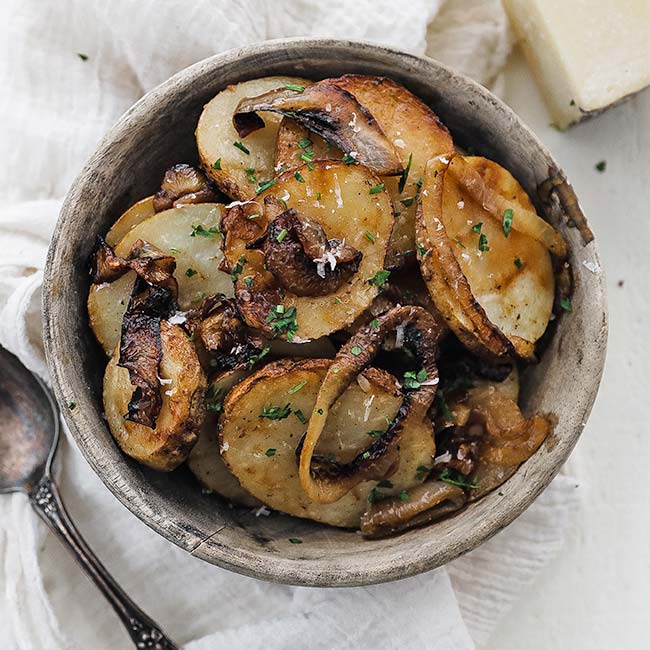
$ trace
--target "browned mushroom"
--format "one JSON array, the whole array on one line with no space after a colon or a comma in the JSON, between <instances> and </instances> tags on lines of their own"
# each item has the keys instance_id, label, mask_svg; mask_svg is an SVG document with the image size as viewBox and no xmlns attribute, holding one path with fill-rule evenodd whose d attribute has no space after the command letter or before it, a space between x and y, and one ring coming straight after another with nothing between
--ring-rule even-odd
<instances>
[{"instance_id":1,"label":"browned mushroom","mask_svg":"<svg viewBox=\"0 0 650 650\"><path fill-rule=\"evenodd\" d=\"M244 137L254 131L264 127L264 122L256 111L270 111L287 116L340 149L350 157L381 175L392 176L403 174L403 166L394 148L369 111L359 103L351 93L325 81L308 86L301 91L281 89L268 92L257 97L247 98L240 102L233 116L233 123L240 136Z\"/></svg>"},{"instance_id":2,"label":"browned mushroom","mask_svg":"<svg viewBox=\"0 0 650 650\"><path fill-rule=\"evenodd\" d=\"M159 212L186 204L213 202L218 201L218 196L205 175L194 167L186 164L177 164L166 171L160 189L153 197L153 205L155 212Z\"/></svg>"},{"instance_id":3,"label":"browned mushroom","mask_svg":"<svg viewBox=\"0 0 650 650\"><path fill-rule=\"evenodd\" d=\"M297 212L292 209L282 213L271 221L264 236L248 245L249 249L262 248L267 269L273 274L282 288L298 296L322 296L335 292L353 275L357 272L363 256L361 252L337 239L328 239L324 230L320 224L306 217L299 217Z\"/></svg>"}]
</instances>

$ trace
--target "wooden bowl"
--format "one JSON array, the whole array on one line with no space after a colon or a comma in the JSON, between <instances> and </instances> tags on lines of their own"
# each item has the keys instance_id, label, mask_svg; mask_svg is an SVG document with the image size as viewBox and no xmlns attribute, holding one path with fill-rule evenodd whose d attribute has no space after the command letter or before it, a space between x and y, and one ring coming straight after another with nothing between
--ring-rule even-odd
<instances>
[{"instance_id":1,"label":"wooden bowl","mask_svg":"<svg viewBox=\"0 0 650 650\"><path fill-rule=\"evenodd\" d=\"M43 291L45 346L54 389L68 426L89 463L116 497L147 525L191 554L238 573L289 584L324 586L364 585L402 578L435 568L476 547L513 521L533 502L560 469L579 437L596 396L605 357L607 326L604 280L595 243L569 184L549 152L510 109L483 87L432 60L364 43L318 39L292 39L259 44L215 56L185 69L143 97L112 128L83 169L67 196L49 249ZM106 359L89 329L85 303L89 287L88 261L99 234L104 234L124 209L156 189L166 168L175 163L197 161L194 131L203 105L227 85L265 75L297 75L316 79L348 73L385 75L402 83L432 107L450 130L457 144L499 162L514 174L533 199L540 213L561 231L568 243L574 279L573 310L553 324L555 331L538 365L529 367L523 376L522 397L525 412L551 413L557 422L554 432L538 452L500 488L449 519L387 539L367 541L358 534L283 515L262 516L230 506L215 496L205 495L185 468L169 474L152 472L123 455L114 442L102 417L101 385ZM303 544L291 544L288 538L301 538Z\"/></svg>"}]
</instances>

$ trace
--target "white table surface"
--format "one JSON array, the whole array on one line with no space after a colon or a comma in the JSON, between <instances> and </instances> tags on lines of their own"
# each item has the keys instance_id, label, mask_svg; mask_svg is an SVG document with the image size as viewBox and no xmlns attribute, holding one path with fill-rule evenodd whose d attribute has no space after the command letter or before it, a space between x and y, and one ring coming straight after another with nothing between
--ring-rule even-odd
<instances>
[{"instance_id":1,"label":"white table surface","mask_svg":"<svg viewBox=\"0 0 650 650\"><path fill-rule=\"evenodd\" d=\"M523 641L526 650L570 649L575 650L613 649L624 650L650 647L647 630L650 613L650 499L648 495L650 455L650 426L646 419L650 414L650 341L646 327L650 327L650 88L619 106L564 133L556 132L522 57L516 52L508 65L506 99L551 150L573 184L597 240L607 278L610 326L607 361L600 391L587 426L569 462L581 478L581 507L566 546L498 629L489 650L521 650ZM593 166L600 160L607 160L606 172L600 174Z\"/></svg>"}]
</instances>

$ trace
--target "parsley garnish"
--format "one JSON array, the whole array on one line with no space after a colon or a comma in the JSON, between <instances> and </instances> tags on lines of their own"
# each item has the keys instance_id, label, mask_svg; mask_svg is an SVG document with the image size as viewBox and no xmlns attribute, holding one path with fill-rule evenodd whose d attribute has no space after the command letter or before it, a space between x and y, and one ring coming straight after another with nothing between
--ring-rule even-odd
<instances>
[{"instance_id":1,"label":"parsley garnish","mask_svg":"<svg viewBox=\"0 0 650 650\"><path fill-rule=\"evenodd\" d=\"M431 253L431 249L426 249L424 245L421 243L417 243L417 256L423 258L427 256L427 255Z\"/></svg>"},{"instance_id":2,"label":"parsley garnish","mask_svg":"<svg viewBox=\"0 0 650 650\"><path fill-rule=\"evenodd\" d=\"M483 222L480 222L471 227L472 232L477 233L481 233Z\"/></svg>"},{"instance_id":3,"label":"parsley garnish","mask_svg":"<svg viewBox=\"0 0 650 650\"><path fill-rule=\"evenodd\" d=\"M321 192L318 192L316 197L318 202L319 201L321 200Z\"/></svg>"},{"instance_id":4,"label":"parsley garnish","mask_svg":"<svg viewBox=\"0 0 650 650\"><path fill-rule=\"evenodd\" d=\"M304 380L299 383L291 388L287 391L290 395L295 393L302 389L308 382L306 381L308 380Z\"/></svg>"},{"instance_id":5,"label":"parsley garnish","mask_svg":"<svg viewBox=\"0 0 650 650\"><path fill-rule=\"evenodd\" d=\"M276 451L276 449L274 448L270 448L266 450L265 455L268 457L272 457L275 455Z\"/></svg>"},{"instance_id":6,"label":"parsley garnish","mask_svg":"<svg viewBox=\"0 0 650 650\"><path fill-rule=\"evenodd\" d=\"M485 234L481 233L479 238L478 247L479 251L483 252L491 250L490 249L487 237Z\"/></svg>"},{"instance_id":7,"label":"parsley garnish","mask_svg":"<svg viewBox=\"0 0 650 650\"><path fill-rule=\"evenodd\" d=\"M203 225L199 224L200 225L192 225L192 233L189 235L192 237L200 236L208 238L214 237L214 234L218 234L220 232L217 226L210 227L208 230Z\"/></svg>"},{"instance_id":8,"label":"parsley garnish","mask_svg":"<svg viewBox=\"0 0 650 650\"><path fill-rule=\"evenodd\" d=\"M599 172L601 173L605 171L606 170L606 166L607 164L605 160L601 160L595 165L595 169Z\"/></svg>"},{"instance_id":9,"label":"parsley garnish","mask_svg":"<svg viewBox=\"0 0 650 650\"><path fill-rule=\"evenodd\" d=\"M373 487L368 496L368 500L371 504L381 500L385 498L385 495L380 492L376 487Z\"/></svg>"},{"instance_id":10,"label":"parsley garnish","mask_svg":"<svg viewBox=\"0 0 650 650\"><path fill-rule=\"evenodd\" d=\"M375 185L370 188L369 193L371 195L377 194L383 191L385 185L384 183L380 183L380 184Z\"/></svg>"},{"instance_id":11,"label":"parsley garnish","mask_svg":"<svg viewBox=\"0 0 650 650\"><path fill-rule=\"evenodd\" d=\"M209 388L205 396L206 406L207 410L218 413L222 411L223 405L224 389L215 385L217 384L212 384Z\"/></svg>"},{"instance_id":12,"label":"parsley garnish","mask_svg":"<svg viewBox=\"0 0 650 650\"><path fill-rule=\"evenodd\" d=\"M347 165L350 165L357 164L357 160L352 156L350 154L346 153L342 158L342 162Z\"/></svg>"},{"instance_id":13,"label":"parsley garnish","mask_svg":"<svg viewBox=\"0 0 650 650\"><path fill-rule=\"evenodd\" d=\"M231 275L231 281L236 282L244 267L244 264L246 264L247 260L244 256L240 256L236 264L232 270Z\"/></svg>"},{"instance_id":14,"label":"parsley garnish","mask_svg":"<svg viewBox=\"0 0 650 650\"><path fill-rule=\"evenodd\" d=\"M275 178L265 182L261 182L258 186L256 190L256 194L259 194L271 187L279 180Z\"/></svg>"},{"instance_id":15,"label":"parsley garnish","mask_svg":"<svg viewBox=\"0 0 650 650\"><path fill-rule=\"evenodd\" d=\"M81 53L77 53L77 55L82 61L86 61L89 59L88 55Z\"/></svg>"},{"instance_id":16,"label":"parsley garnish","mask_svg":"<svg viewBox=\"0 0 650 650\"><path fill-rule=\"evenodd\" d=\"M383 288L390 276L391 272L388 270L381 270L376 272L373 278L369 279L368 282L369 284L377 286L379 288Z\"/></svg>"},{"instance_id":17,"label":"parsley garnish","mask_svg":"<svg viewBox=\"0 0 650 650\"><path fill-rule=\"evenodd\" d=\"M399 496L400 500L405 502L409 500L409 495L406 489L403 489L399 494Z\"/></svg>"},{"instance_id":18,"label":"parsley garnish","mask_svg":"<svg viewBox=\"0 0 650 650\"><path fill-rule=\"evenodd\" d=\"M391 489L393 486L392 482L389 480L383 480L378 483L377 483L376 487L379 488Z\"/></svg>"},{"instance_id":19,"label":"parsley garnish","mask_svg":"<svg viewBox=\"0 0 650 650\"><path fill-rule=\"evenodd\" d=\"M418 371L408 371L404 373L403 385L406 389L411 390L415 390L419 389L423 382L427 381L427 374L425 369L421 369Z\"/></svg>"},{"instance_id":20,"label":"parsley garnish","mask_svg":"<svg viewBox=\"0 0 650 650\"><path fill-rule=\"evenodd\" d=\"M219 158L213 163L212 168L217 170L221 170L221 158Z\"/></svg>"},{"instance_id":21,"label":"parsley garnish","mask_svg":"<svg viewBox=\"0 0 650 650\"><path fill-rule=\"evenodd\" d=\"M514 211L511 209L506 209L504 212L502 225L504 236L508 237L512 228L512 224L514 215Z\"/></svg>"},{"instance_id":22,"label":"parsley garnish","mask_svg":"<svg viewBox=\"0 0 650 650\"><path fill-rule=\"evenodd\" d=\"M368 432L368 434L370 437L377 438L381 437L384 433L384 431L380 430L372 430Z\"/></svg>"},{"instance_id":23,"label":"parsley garnish","mask_svg":"<svg viewBox=\"0 0 650 650\"><path fill-rule=\"evenodd\" d=\"M379 329L379 325L377 317L370 322L371 327L375 330L377 330Z\"/></svg>"},{"instance_id":24,"label":"parsley garnish","mask_svg":"<svg viewBox=\"0 0 650 650\"><path fill-rule=\"evenodd\" d=\"M420 481L424 479L428 474L430 472L430 468L423 465L421 465L417 467L416 472L416 480Z\"/></svg>"},{"instance_id":25,"label":"parsley garnish","mask_svg":"<svg viewBox=\"0 0 650 650\"><path fill-rule=\"evenodd\" d=\"M240 141L235 141L232 145L241 150L244 154L248 155L250 154L250 150Z\"/></svg>"},{"instance_id":26,"label":"parsley garnish","mask_svg":"<svg viewBox=\"0 0 650 650\"><path fill-rule=\"evenodd\" d=\"M370 242L374 244L376 241L376 239L374 235L367 230L364 232L365 236Z\"/></svg>"},{"instance_id":27,"label":"parsley garnish","mask_svg":"<svg viewBox=\"0 0 650 650\"><path fill-rule=\"evenodd\" d=\"M197 275L198 272L195 270L191 268L188 268L185 273L185 275L189 278L194 277L192 276Z\"/></svg>"},{"instance_id":28,"label":"parsley garnish","mask_svg":"<svg viewBox=\"0 0 650 650\"><path fill-rule=\"evenodd\" d=\"M251 167L244 169L245 173L246 171L248 181L252 183L256 183L257 182L255 169Z\"/></svg>"},{"instance_id":29,"label":"parsley garnish","mask_svg":"<svg viewBox=\"0 0 650 650\"><path fill-rule=\"evenodd\" d=\"M277 235L276 240L279 244L280 243L285 239L288 232L287 229L282 229L278 235Z\"/></svg>"},{"instance_id":30,"label":"parsley garnish","mask_svg":"<svg viewBox=\"0 0 650 650\"><path fill-rule=\"evenodd\" d=\"M249 289L254 285L254 281L253 277L249 276L245 278L244 277L244 282L247 288Z\"/></svg>"},{"instance_id":31,"label":"parsley garnish","mask_svg":"<svg viewBox=\"0 0 650 650\"><path fill-rule=\"evenodd\" d=\"M413 153L411 152L406 166L400 178L398 185L398 189L399 193L403 193L411 167Z\"/></svg>"},{"instance_id":32,"label":"parsley garnish","mask_svg":"<svg viewBox=\"0 0 650 650\"><path fill-rule=\"evenodd\" d=\"M303 176L297 171L294 174L294 178L300 182L305 184L305 180Z\"/></svg>"},{"instance_id":33,"label":"parsley garnish","mask_svg":"<svg viewBox=\"0 0 650 650\"><path fill-rule=\"evenodd\" d=\"M563 310L567 312L572 312L572 304L570 298L566 297L564 297L560 299L560 305Z\"/></svg>"},{"instance_id":34,"label":"parsley garnish","mask_svg":"<svg viewBox=\"0 0 650 650\"><path fill-rule=\"evenodd\" d=\"M515 257L514 263L517 268L520 269L523 267L523 263L521 259L518 256L516 259Z\"/></svg>"},{"instance_id":35,"label":"parsley garnish","mask_svg":"<svg viewBox=\"0 0 650 650\"><path fill-rule=\"evenodd\" d=\"M362 348L358 346L353 346L350 351L352 355L357 356L358 356L361 354L362 350Z\"/></svg>"},{"instance_id":36,"label":"parsley garnish","mask_svg":"<svg viewBox=\"0 0 650 650\"><path fill-rule=\"evenodd\" d=\"M313 143L312 142L309 138L305 138L298 141L298 147L304 150L306 150L312 147Z\"/></svg>"},{"instance_id":37,"label":"parsley garnish","mask_svg":"<svg viewBox=\"0 0 650 650\"><path fill-rule=\"evenodd\" d=\"M261 415L260 413L259 418L266 418L272 420L279 420L287 418L291 413L292 411L288 402L284 407L275 406L267 407L265 404L262 408Z\"/></svg>"},{"instance_id":38,"label":"parsley garnish","mask_svg":"<svg viewBox=\"0 0 650 650\"><path fill-rule=\"evenodd\" d=\"M259 361L269 353L271 348L267 345L262 351L257 354L251 356L248 363L250 368L251 368Z\"/></svg>"},{"instance_id":39,"label":"parsley garnish","mask_svg":"<svg viewBox=\"0 0 650 650\"><path fill-rule=\"evenodd\" d=\"M285 311L284 305L275 305L270 311L265 321L270 324L271 329L276 336L286 333L288 342L292 340L298 328L297 319L297 312L295 307L291 307Z\"/></svg>"},{"instance_id":40,"label":"parsley garnish","mask_svg":"<svg viewBox=\"0 0 650 650\"><path fill-rule=\"evenodd\" d=\"M400 201L404 207L410 207L413 203L415 199L414 197L410 197L410 198L403 199Z\"/></svg>"},{"instance_id":41,"label":"parsley garnish","mask_svg":"<svg viewBox=\"0 0 650 650\"><path fill-rule=\"evenodd\" d=\"M305 89L305 87L301 85L294 84L288 83L290 84L285 84L285 89L290 90L297 92L303 92Z\"/></svg>"},{"instance_id":42,"label":"parsley garnish","mask_svg":"<svg viewBox=\"0 0 650 650\"><path fill-rule=\"evenodd\" d=\"M169 249L172 254L178 254L182 251L181 250L174 247L170 247L170 249Z\"/></svg>"},{"instance_id":43,"label":"parsley garnish","mask_svg":"<svg viewBox=\"0 0 650 650\"><path fill-rule=\"evenodd\" d=\"M256 219L260 217L260 214L258 213L254 213L256 214L249 215L247 218L247 219L252 220Z\"/></svg>"},{"instance_id":44,"label":"parsley garnish","mask_svg":"<svg viewBox=\"0 0 650 650\"><path fill-rule=\"evenodd\" d=\"M443 481L456 486L471 489L475 489L479 487L478 483L468 481L466 477L459 472L451 469L445 469L439 477L439 480Z\"/></svg>"},{"instance_id":45,"label":"parsley garnish","mask_svg":"<svg viewBox=\"0 0 650 650\"><path fill-rule=\"evenodd\" d=\"M76 407L76 403L74 402L69 402L68 405L69 410L74 410Z\"/></svg>"},{"instance_id":46,"label":"parsley garnish","mask_svg":"<svg viewBox=\"0 0 650 650\"><path fill-rule=\"evenodd\" d=\"M302 412L301 409L298 409L293 412L302 424L308 423L306 418Z\"/></svg>"}]
</instances>

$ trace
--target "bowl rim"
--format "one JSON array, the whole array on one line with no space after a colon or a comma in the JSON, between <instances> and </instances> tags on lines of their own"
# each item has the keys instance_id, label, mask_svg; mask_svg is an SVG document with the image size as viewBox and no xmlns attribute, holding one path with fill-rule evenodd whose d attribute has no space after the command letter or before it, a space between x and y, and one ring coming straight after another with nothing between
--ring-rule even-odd
<instances>
[{"instance_id":1,"label":"bowl rim","mask_svg":"<svg viewBox=\"0 0 650 650\"><path fill-rule=\"evenodd\" d=\"M600 273L590 298L594 308L603 317L598 341L589 344L591 381L584 389L583 409L578 414L582 426L576 426L569 432L556 454L553 465L540 475L538 481L522 493L508 494L509 504L498 516L488 521L478 521L468 537L445 551L425 548L419 558L397 558L365 568L363 575L346 571L338 566L324 569L284 557L265 557L261 563L259 554L249 550L212 547L208 550L199 548L175 534L161 522L161 518L149 516L144 498L123 481L109 480L99 454L88 446L84 438L82 414L65 407L70 397L66 392L66 368L56 354L57 336L52 317L54 299L53 284L56 252L60 245L62 231L77 197L76 192L95 167L103 152L136 120L142 115L148 105L171 90L180 82L187 87L207 71L227 67L242 57L292 49L307 57L311 48L324 48L352 53L370 52L395 59L399 66L424 64L436 67L453 79L497 105L538 148L542 155L554 164L559 173L563 173L548 150L516 113L501 100L475 81L429 57L415 55L398 49L366 41L303 37L270 40L234 49L206 58L180 71L145 94L123 114L100 141L72 184L65 199L49 246L43 281L42 310L45 353L54 393L64 419L84 457L104 484L123 505L156 532L190 553L219 566L241 574L280 583L310 586L356 586L373 584L409 577L437 567L475 548L511 523L538 497L560 470L579 438L596 398L605 362L607 337L607 309L604 273ZM592 256L602 270L596 245L593 241Z\"/></svg>"}]
</instances>

